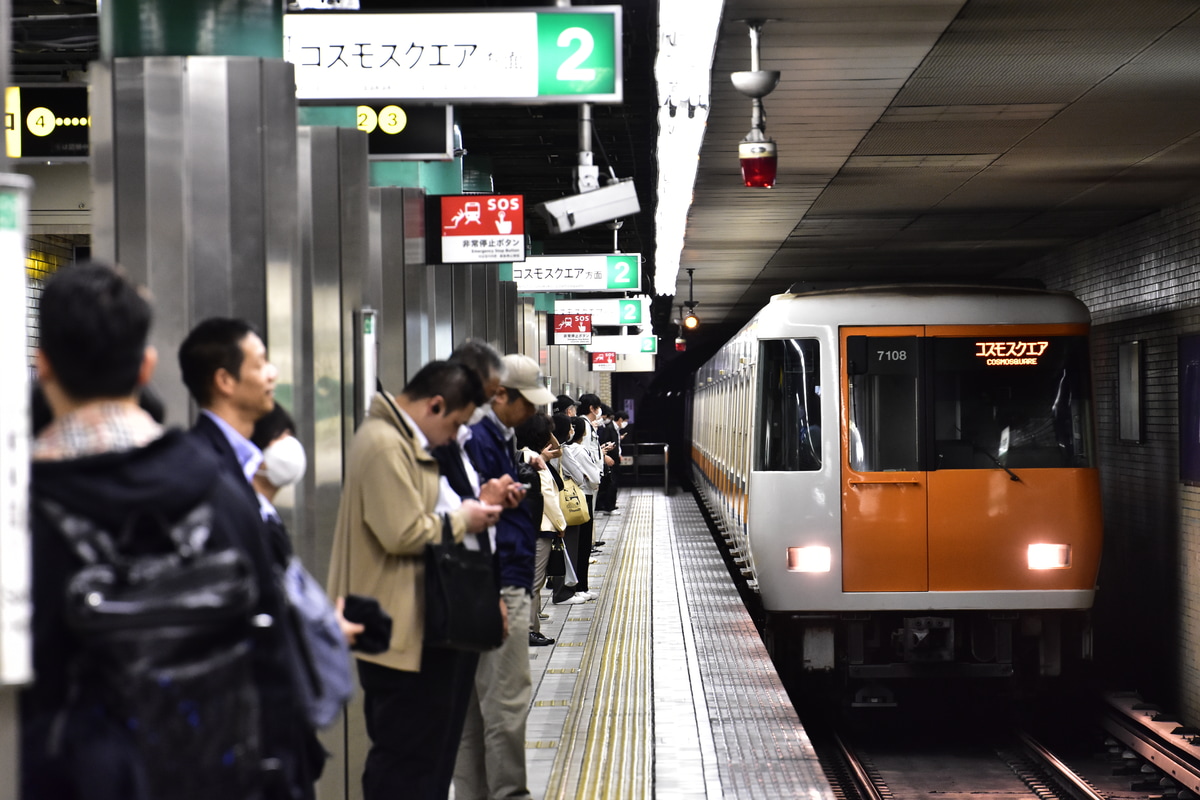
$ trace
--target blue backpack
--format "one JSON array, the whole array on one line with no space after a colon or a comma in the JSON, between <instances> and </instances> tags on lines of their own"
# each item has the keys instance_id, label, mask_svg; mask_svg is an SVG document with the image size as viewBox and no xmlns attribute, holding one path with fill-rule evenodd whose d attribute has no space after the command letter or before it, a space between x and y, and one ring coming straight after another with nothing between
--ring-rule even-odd
<instances>
[{"instance_id":1,"label":"blue backpack","mask_svg":"<svg viewBox=\"0 0 1200 800\"><path fill-rule=\"evenodd\" d=\"M300 673L294 677L308 721L315 728L322 728L336 720L342 708L352 698L353 688L350 653L336 618L336 613L321 586L303 566L299 558L292 556L282 575L300 662L292 668Z\"/></svg>"}]
</instances>

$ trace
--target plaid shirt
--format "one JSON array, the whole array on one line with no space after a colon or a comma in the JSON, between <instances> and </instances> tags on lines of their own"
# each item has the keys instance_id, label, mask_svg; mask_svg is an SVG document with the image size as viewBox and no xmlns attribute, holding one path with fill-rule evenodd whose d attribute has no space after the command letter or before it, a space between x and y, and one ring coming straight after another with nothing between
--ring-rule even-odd
<instances>
[{"instance_id":1,"label":"plaid shirt","mask_svg":"<svg viewBox=\"0 0 1200 800\"><path fill-rule=\"evenodd\" d=\"M162 436L164 429L149 414L133 403L125 401L105 401L88 404L52 422L35 440L30 451L33 461L62 461L111 452L123 452L143 447Z\"/></svg>"}]
</instances>

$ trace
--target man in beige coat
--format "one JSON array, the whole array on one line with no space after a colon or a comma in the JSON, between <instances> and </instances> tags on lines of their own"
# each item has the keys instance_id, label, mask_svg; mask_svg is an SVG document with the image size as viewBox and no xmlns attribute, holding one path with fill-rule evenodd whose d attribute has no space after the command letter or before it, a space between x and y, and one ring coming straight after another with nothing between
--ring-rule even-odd
<instances>
[{"instance_id":1,"label":"man in beige coat","mask_svg":"<svg viewBox=\"0 0 1200 800\"><path fill-rule=\"evenodd\" d=\"M357 653L360 682L364 691L366 726L372 743L363 774L364 800L401 797L444 799L448 794L462 725L463 691L471 691L462 656L458 651L424 647L424 548L442 537L442 516L434 512L439 490L439 466L427 450L450 441L485 398L479 377L464 366L435 360L419 370L396 400L378 393L351 445L333 544L328 590L334 598L351 593L375 597L394 622L389 650L373 655ZM447 516L456 542L495 523L501 508L469 499Z\"/></svg>"}]
</instances>

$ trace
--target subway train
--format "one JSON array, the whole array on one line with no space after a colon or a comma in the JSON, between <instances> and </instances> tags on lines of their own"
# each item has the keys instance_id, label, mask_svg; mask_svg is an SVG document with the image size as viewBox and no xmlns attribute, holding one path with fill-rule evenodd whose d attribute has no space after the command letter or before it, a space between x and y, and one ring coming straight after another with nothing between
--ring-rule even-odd
<instances>
[{"instance_id":1,"label":"subway train","mask_svg":"<svg viewBox=\"0 0 1200 800\"><path fill-rule=\"evenodd\" d=\"M1094 439L1089 352L1089 310L1068 293L1006 287L882 286L778 295L697 371L690 405L694 482L722 530L737 565L761 600L767 644L781 672L829 672L848 682L862 704L891 702L895 680L910 678L1052 676L1091 657L1091 607L1102 547L1101 494Z\"/></svg>"}]
</instances>

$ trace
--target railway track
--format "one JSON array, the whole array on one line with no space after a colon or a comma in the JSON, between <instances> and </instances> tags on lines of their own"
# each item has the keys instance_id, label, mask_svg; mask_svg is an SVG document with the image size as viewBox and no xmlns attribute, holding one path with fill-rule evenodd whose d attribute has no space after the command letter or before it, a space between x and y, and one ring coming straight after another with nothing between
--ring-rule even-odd
<instances>
[{"instance_id":1,"label":"railway track","mask_svg":"<svg viewBox=\"0 0 1200 800\"><path fill-rule=\"evenodd\" d=\"M1031 733L1019 731L1006 736L973 736L929 727L921 731L915 725L909 734L894 731L884 736L829 733L818 752L839 797L845 800L914 800L940 794L944 800L975 798L982 794L1039 800L1127 800L1131 798L1191 800L1200 796L1200 730L1184 726L1156 707L1142 702L1135 694L1109 694L1091 734L1066 736L1071 745L1053 749Z\"/></svg>"}]
</instances>

